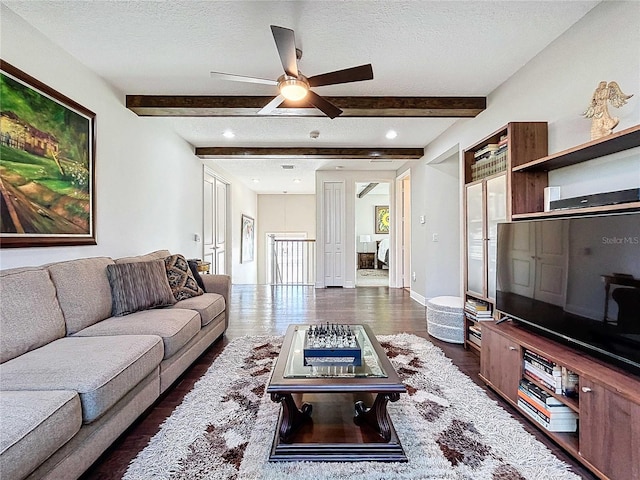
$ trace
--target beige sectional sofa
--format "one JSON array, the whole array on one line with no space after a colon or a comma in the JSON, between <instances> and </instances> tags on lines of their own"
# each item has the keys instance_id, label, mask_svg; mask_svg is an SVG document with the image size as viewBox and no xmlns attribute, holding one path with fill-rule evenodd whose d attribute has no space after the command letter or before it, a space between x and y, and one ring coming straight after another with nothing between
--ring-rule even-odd
<instances>
[{"instance_id":1,"label":"beige sectional sofa","mask_svg":"<svg viewBox=\"0 0 640 480\"><path fill-rule=\"evenodd\" d=\"M112 292L107 273L108 265L159 260L171 255L168 251L158 251L147 255L114 260L106 257L80 259L42 266L0 271L0 476L1 480L32 479L71 479L79 477L180 375L202 353L227 329L229 315L230 278L225 275L202 275L206 293L179 301L169 307L144 310L112 318Z\"/></svg>"}]
</instances>

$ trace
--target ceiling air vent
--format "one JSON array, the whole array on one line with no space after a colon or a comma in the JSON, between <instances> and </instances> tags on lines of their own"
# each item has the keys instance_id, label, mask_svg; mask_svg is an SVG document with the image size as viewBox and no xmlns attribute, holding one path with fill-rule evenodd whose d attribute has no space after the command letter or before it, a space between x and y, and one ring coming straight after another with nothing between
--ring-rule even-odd
<instances>
[{"instance_id":1,"label":"ceiling air vent","mask_svg":"<svg viewBox=\"0 0 640 480\"><path fill-rule=\"evenodd\" d=\"M281 165L282 169L286 170L290 170L294 169L294 165Z\"/></svg>"}]
</instances>

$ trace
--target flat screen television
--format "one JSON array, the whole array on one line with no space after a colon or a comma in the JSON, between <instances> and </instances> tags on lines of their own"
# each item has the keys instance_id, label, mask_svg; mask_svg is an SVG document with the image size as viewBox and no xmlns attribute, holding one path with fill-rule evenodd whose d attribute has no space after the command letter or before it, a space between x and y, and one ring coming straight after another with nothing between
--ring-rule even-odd
<instances>
[{"instance_id":1,"label":"flat screen television","mask_svg":"<svg viewBox=\"0 0 640 480\"><path fill-rule=\"evenodd\" d=\"M496 288L496 309L528 329L586 351L599 358L622 367L640 376L640 213L606 215L523 221L499 224L497 233Z\"/></svg>"}]
</instances>

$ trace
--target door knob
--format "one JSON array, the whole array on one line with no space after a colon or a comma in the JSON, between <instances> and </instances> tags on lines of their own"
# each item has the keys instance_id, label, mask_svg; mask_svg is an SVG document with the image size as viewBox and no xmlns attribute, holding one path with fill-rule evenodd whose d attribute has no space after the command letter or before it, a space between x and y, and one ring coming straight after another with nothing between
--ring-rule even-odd
<instances>
[{"instance_id":1,"label":"door knob","mask_svg":"<svg viewBox=\"0 0 640 480\"><path fill-rule=\"evenodd\" d=\"M582 392L587 393L591 392L592 390L591 388L583 386L584 387L581 387Z\"/></svg>"}]
</instances>

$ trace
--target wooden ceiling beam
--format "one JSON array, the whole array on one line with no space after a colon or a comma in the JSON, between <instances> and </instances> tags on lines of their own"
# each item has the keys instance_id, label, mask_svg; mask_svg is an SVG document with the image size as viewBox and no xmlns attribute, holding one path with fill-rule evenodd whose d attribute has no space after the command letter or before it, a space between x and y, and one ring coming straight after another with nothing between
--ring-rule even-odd
<instances>
[{"instance_id":1,"label":"wooden ceiling beam","mask_svg":"<svg viewBox=\"0 0 640 480\"><path fill-rule=\"evenodd\" d=\"M362 189L363 190L359 193L357 195L358 198L362 198L368 193L375 188L378 184L377 182L374 182L370 183Z\"/></svg>"},{"instance_id":2,"label":"wooden ceiling beam","mask_svg":"<svg viewBox=\"0 0 640 480\"><path fill-rule=\"evenodd\" d=\"M394 97L350 96L334 97L326 96L325 98L344 111L340 117L474 117L486 109L486 97ZM126 95L126 107L140 116L185 117L250 117L261 116L257 112L274 98L270 96L190 96ZM271 116L295 116L318 117L324 116L318 109L305 104L286 102L273 111Z\"/></svg>"},{"instance_id":3,"label":"wooden ceiling beam","mask_svg":"<svg viewBox=\"0 0 640 480\"><path fill-rule=\"evenodd\" d=\"M320 148L298 147L197 147L194 154L202 159L262 159L299 158L360 160L364 159L375 160L416 160L422 158L424 152L424 148Z\"/></svg>"}]
</instances>

